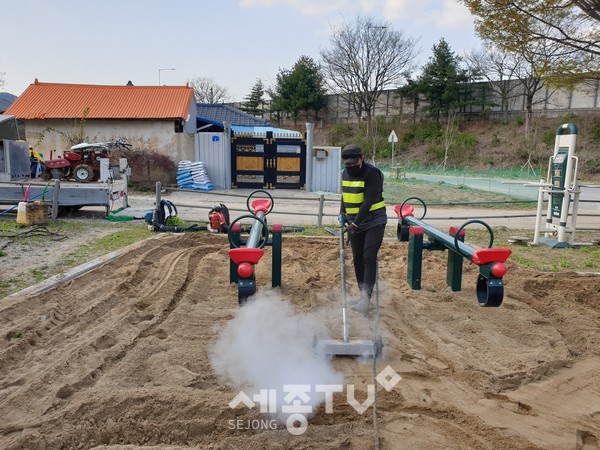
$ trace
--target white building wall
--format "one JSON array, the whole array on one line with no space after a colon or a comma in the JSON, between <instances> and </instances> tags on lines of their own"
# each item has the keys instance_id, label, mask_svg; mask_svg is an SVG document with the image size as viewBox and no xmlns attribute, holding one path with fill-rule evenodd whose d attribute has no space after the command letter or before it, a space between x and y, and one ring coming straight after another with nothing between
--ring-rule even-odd
<instances>
[{"instance_id":1,"label":"white building wall","mask_svg":"<svg viewBox=\"0 0 600 450\"><path fill-rule=\"evenodd\" d=\"M101 142L114 140L118 138L125 138L134 150L155 150L160 153L170 156L175 162L194 159L194 135L185 132L176 134L174 120L153 121L147 120L87 120L84 125L85 134L91 142ZM59 132L71 134L75 133L79 125L78 121L66 120L25 120L26 141L46 158L50 158L50 151L55 149L54 156L61 155L70 147Z\"/></svg>"},{"instance_id":2,"label":"white building wall","mask_svg":"<svg viewBox=\"0 0 600 450\"><path fill-rule=\"evenodd\" d=\"M596 82L584 85L580 89L573 92L571 102L571 108L577 109L580 108L589 108L589 109L597 107L596 102L596 95L598 88L598 80Z\"/></svg>"},{"instance_id":3,"label":"white building wall","mask_svg":"<svg viewBox=\"0 0 600 450\"><path fill-rule=\"evenodd\" d=\"M571 96L571 92L562 90L551 90L543 89L537 94L537 99L541 99L540 102L535 104L533 110L547 109L560 109L558 110L568 109L569 107ZM545 95L545 103L543 103L544 99Z\"/></svg>"},{"instance_id":4,"label":"white building wall","mask_svg":"<svg viewBox=\"0 0 600 450\"><path fill-rule=\"evenodd\" d=\"M590 80L577 86L573 92L562 90L556 90L544 87L535 94L534 98L533 111L542 113L547 110L549 114L555 114L561 111L565 111L582 109L586 110L600 108L600 80ZM401 99L395 90L384 90L378 99L374 108L374 116L378 117L383 116L409 115L413 113L413 105L405 100ZM326 120L336 123L357 123L358 119L348 102L340 95L326 95L327 104L325 114ZM513 112L525 111L525 98L523 94L524 90L517 79L511 81L517 85L511 92L508 102L508 111ZM497 106L485 106L486 110L500 112L501 108L499 95L488 88L488 101L497 102ZM427 104L423 99L419 104L420 113ZM472 106L467 111L478 111L483 108Z\"/></svg>"}]
</instances>

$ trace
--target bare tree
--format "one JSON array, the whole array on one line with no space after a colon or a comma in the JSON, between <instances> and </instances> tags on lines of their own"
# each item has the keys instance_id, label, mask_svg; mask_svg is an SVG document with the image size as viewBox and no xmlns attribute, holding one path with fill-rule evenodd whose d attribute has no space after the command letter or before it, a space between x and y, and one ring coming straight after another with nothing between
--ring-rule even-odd
<instances>
[{"instance_id":1,"label":"bare tree","mask_svg":"<svg viewBox=\"0 0 600 450\"><path fill-rule=\"evenodd\" d=\"M500 100L500 109L504 114L506 119L511 101L519 95L516 91L520 84L516 75L518 68L522 65L523 61L522 57L514 53L505 51L495 46L489 41L484 41L484 50L478 51L473 51L464 55L463 60L471 72L477 74L486 80L490 89Z\"/></svg>"},{"instance_id":2,"label":"bare tree","mask_svg":"<svg viewBox=\"0 0 600 450\"><path fill-rule=\"evenodd\" d=\"M533 41L522 46L516 53L523 62L515 68L515 76L520 82L524 91L526 115L525 130L526 134L530 133L532 128L533 106L535 104L546 102L548 98L552 96L554 90L546 89L544 96L535 96L550 84L545 82L544 76L549 72L550 68L560 63L562 52L560 45L550 40L545 41Z\"/></svg>"},{"instance_id":3,"label":"bare tree","mask_svg":"<svg viewBox=\"0 0 600 450\"><path fill-rule=\"evenodd\" d=\"M573 0L573 4L578 7L587 15L591 18L595 20L600 21L600 0Z\"/></svg>"},{"instance_id":4,"label":"bare tree","mask_svg":"<svg viewBox=\"0 0 600 450\"><path fill-rule=\"evenodd\" d=\"M212 104L219 103L224 103L230 100L227 89L219 85L210 78L204 77L198 77L188 81L190 85L193 89L196 102L201 103L208 103Z\"/></svg>"},{"instance_id":5,"label":"bare tree","mask_svg":"<svg viewBox=\"0 0 600 450\"><path fill-rule=\"evenodd\" d=\"M5 80L4 79L5 74L4 72L0 72L0 88L3 88L5 84Z\"/></svg>"},{"instance_id":6,"label":"bare tree","mask_svg":"<svg viewBox=\"0 0 600 450\"><path fill-rule=\"evenodd\" d=\"M400 31L394 31L389 23L376 21L371 18L358 17L353 25L346 23L334 31L330 39L331 48L321 52L323 73L328 87L335 93L340 95L349 102L354 112L359 119L364 115L370 124L377 99L383 90L397 87L416 55L416 41L406 36Z\"/></svg>"}]
</instances>

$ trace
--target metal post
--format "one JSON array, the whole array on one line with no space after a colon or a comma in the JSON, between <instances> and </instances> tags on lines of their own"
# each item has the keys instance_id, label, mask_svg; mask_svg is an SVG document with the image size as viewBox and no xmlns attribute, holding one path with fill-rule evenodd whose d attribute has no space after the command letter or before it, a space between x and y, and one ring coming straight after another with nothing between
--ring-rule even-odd
<instances>
[{"instance_id":1,"label":"metal post","mask_svg":"<svg viewBox=\"0 0 600 450\"><path fill-rule=\"evenodd\" d=\"M282 238L283 226L280 224L273 224L272 229L272 287L281 287L282 257Z\"/></svg>"},{"instance_id":2,"label":"metal post","mask_svg":"<svg viewBox=\"0 0 600 450\"><path fill-rule=\"evenodd\" d=\"M421 290L422 266L423 237L424 233L423 228L418 226L411 226L409 229L408 262L407 281L412 290Z\"/></svg>"},{"instance_id":3,"label":"metal post","mask_svg":"<svg viewBox=\"0 0 600 450\"><path fill-rule=\"evenodd\" d=\"M579 180L575 180L574 184L573 193L574 197L573 202L573 209L571 219L571 227L572 229L569 240L570 245L574 243L576 230L578 210L579 199L580 191Z\"/></svg>"},{"instance_id":4,"label":"metal post","mask_svg":"<svg viewBox=\"0 0 600 450\"><path fill-rule=\"evenodd\" d=\"M342 315L343 337L343 342L348 344L349 340L349 335L347 319L347 310L346 287L346 277L345 258L344 235L340 225L339 239L340 237L340 249L341 271L341 286L342 308Z\"/></svg>"},{"instance_id":5,"label":"metal post","mask_svg":"<svg viewBox=\"0 0 600 450\"><path fill-rule=\"evenodd\" d=\"M543 208L544 194L544 186L540 185L538 193L538 199L536 215L535 227L534 234L533 245L539 245L539 238L541 230L541 225ZM544 179L540 179L540 184L546 183Z\"/></svg>"},{"instance_id":6,"label":"metal post","mask_svg":"<svg viewBox=\"0 0 600 450\"><path fill-rule=\"evenodd\" d=\"M306 127L307 131L306 136L306 184L305 188L306 192L312 192L313 188L312 186L313 180L312 168L313 154L314 130L314 123L306 123Z\"/></svg>"},{"instance_id":7,"label":"metal post","mask_svg":"<svg viewBox=\"0 0 600 450\"><path fill-rule=\"evenodd\" d=\"M452 291L456 292L461 291L462 286L463 260L462 256L450 248L449 247L448 253L446 284L451 287ZM458 238L459 242L464 242L465 231L463 228ZM449 234L451 236L456 236L457 227L450 227Z\"/></svg>"},{"instance_id":8,"label":"metal post","mask_svg":"<svg viewBox=\"0 0 600 450\"><path fill-rule=\"evenodd\" d=\"M564 189L558 235L558 242L566 242L566 233L570 202L571 198L571 194L573 187L574 176L576 164L574 164L576 157L574 157L575 139L575 135L573 135L568 147L569 147L567 164L564 179Z\"/></svg>"},{"instance_id":9,"label":"metal post","mask_svg":"<svg viewBox=\"0 0 600 450\"><path fill-rule=\"evenodd\" d=\"M559 220L558 233L557 238L558 242L566 242L566 231L569 211L570 195L568 191L566 185L565 188L562 195L563 195L561 211L561 215Z\"/></svg>"},{"instance_id":10,"label":"metal post","mask_svg":"<svg viewBox=\"0 0 600 450\"><path fill-rule=\"evenodd\" d=\"M231 123L226 121L223 122L224 132L224 154L227 155L226 161L230 161L232 152L231 137ZM232 166L230 162L225 165L225 174L224 172L225 180L225 189L232 189Z\"/></svg>"},{"instance_id":11,"label":"metal post","mask_svg":"<svg viewBox=\"0 0 600 450\"><path fill-rule=\"evenodd\" d=\"M176 69L174 68L164 68L162 69L158 69L158 84L160 87L161 83L161 71L173 71Z\"/></svg>"},{"instance_id":12,"label":"metal post","mask_svg":"<svg viewBox=\"0 0 600 450\"><path fill-rule=\"evenodd\" d=\"M162 182L158 181L155 186L155 204L157 208L160 204L161 200L161 183Z\"/></svg>"},{"instance_id":13,"label":"metal post","mask_svg":"<svg viewBox=\"0 0 600 450\"><path fill-rule=\"evenodd\" d=\"M319 201L318 218L318 222L317 226L320 227L322 227L322 223L324 206L324 195L322 194L320 195L319 196Z\"/></svg>"},{"instance_id":14,"label":"metal post","mask_svg":"<svg viewBox=\"0 0 600 450\"><path fill-rule=\"evenodd\" d=\"M128 188L129 178L131 170L129 166L127 158L119 158L119 170L121 177L125 181L124 186L124 190L123 203L122 205L124 209L130 206L128 200Z\"/></svg>"},{"instance_id":15,"label":"metal post","mask_svg":"<svg viewBox=\"0 0 600 450\"><path fill-rule=\"evenodd\" d=\"M241 225L238 221L230 231L231 237L232 244L230 241L230 249L232 249L240 246L241 242ZM234 263L232 258L230 258L230 283L238 283L237 264Z\"/></svg>"},{"instance_id":16,"label":"metal post","mask_svg":"<svg viewBox=\"0 0 600 450\"><path fill-rule=\"evenodd\" d=\"M52 220L56 220L58 215L59 192L60 190L60 180L56 179L54 183L53 191L52 208Z\"/></svg>"}]
</instances>

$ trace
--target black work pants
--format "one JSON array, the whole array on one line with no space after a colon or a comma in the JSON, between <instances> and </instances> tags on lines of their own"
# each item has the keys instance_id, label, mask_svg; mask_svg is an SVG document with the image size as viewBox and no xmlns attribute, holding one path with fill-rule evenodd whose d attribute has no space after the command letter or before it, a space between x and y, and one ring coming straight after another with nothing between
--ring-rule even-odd
<instances>
[{"instance_id":1,"label":"black work pants","mask_svg":"<svg viewBox=\"0 0 600 450\"><path fill-rule=\"evenodd\" d=\"M355 273L356 277L361 293L366 294L367 298L371 298L377 275L377 255L383 240L385 224L371 227L361 232L355 233L351 236L350 242L352 250Z\"/></svg>"}]
</instances>

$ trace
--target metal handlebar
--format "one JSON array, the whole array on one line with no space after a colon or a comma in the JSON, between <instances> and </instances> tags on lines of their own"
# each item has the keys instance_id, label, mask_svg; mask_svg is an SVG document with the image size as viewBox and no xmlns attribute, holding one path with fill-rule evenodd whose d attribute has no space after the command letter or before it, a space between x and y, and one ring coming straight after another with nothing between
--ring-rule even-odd
<instances>
[{"instance_id":1,"label":"metal handlebar","mask_svg":"<svg viewBox=\"0 0 600 450\"><path fill-rule=\"evenodd\" d=\"M466 226L472 224L477 223L482 225L486 228L489 233L490 237L488 248L492 248L494 240L494 235L493 231L489 225L485 222L481 220L477 219L473 219L466 222L457 229L454 238L454 245L455 249L454 250L462 256L471 259L472 255L469 254L462 251L458 240L461 232Z\"/></svg>"},{"instance_id":2,"label":"metal handlebar","mask_svg":"<svg viewBox=\"0 0 600 450\"><path fill-rule=\"evenodd\" d=\"M264 190L254 190L247 198L246 205L248 210L251 214L255 214L252 208L251 209L251 205L250 201L255 194L260 193L264 193L269 199L271 203L270 202L270 207L268 211L264 214L266 215L270 213L272 211L274 204L273 198L269 192Z\"/></svg>"},{"instance_id":3,"label":"metal handlebar","mask_svg":"<svg viewBox=\"0 0 600 450\"><path fill-rule=\"evenodd\" d=\"M405 218L403 217L402 212L402 207L406 204L411 200L416 200L422 204L424 209L423 213L419 220L423 220L426 215L427 211L427 206L424 200L418 197L410 197L406 199L401 203L399 212L399 216L401 220Z\"/></svg>"},{"instance_id":4,"label":"metal handlebar","mask_svg":"<svg viewBox=\"0 0 600 450\"><path fill-rule=\"evenodd\" d=\"M259 235L263 240L259 239L257 245L253 248L263 249L268 242L269 232L265 219L256 215L252 214L246 214L248 215L243 215L235 219L230 225L228 231L228 239L233 249L234 248L239 248L239 245L234 241L233 237L234 229L234 225L242 219L247 218L253 219L258 222L258 226L260 227L260 231ZM257 224L253 224L251 231L252 232Z\"/></svg>"}]
</instances>

